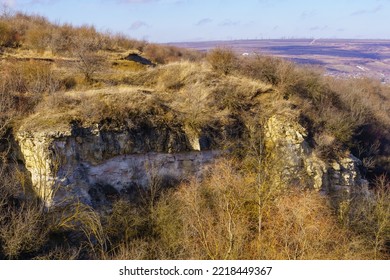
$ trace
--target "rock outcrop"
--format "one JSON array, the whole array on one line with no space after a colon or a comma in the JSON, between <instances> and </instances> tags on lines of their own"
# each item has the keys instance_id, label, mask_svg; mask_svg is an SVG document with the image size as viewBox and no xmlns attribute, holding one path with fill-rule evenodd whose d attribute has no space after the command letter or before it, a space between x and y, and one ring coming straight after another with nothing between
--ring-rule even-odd
<instances>
[{"instance_id":1,"label":"rock outcrop","mask_svg":"<svg viewBox=\"0 0 390 280\"><path fill-rule=\"evenodd\" d=\"M31 173L32 184L37 194L49 205L70 199L77 199L85 203L96 206L106 203L108 198L125 195L134 196L138 190L147 188L157 181L161 186L174 185L193 176L200 177L221 153L207 143L213 140L205 139L185 128L159 127L140 125L135 128L130 128L125 126L107 129L97 126L85 127L73 122L71 129L60 132L20 132L16 135L27 170ZM352 155L348 155L327 161L320 158L308 143L306 129L291 117L280 115L273 115L262 128L268 164L273 171L273 178L279 185L290 186L310 186L319 191L332 195L337 203L350 199L352 194L367 192L367 182L361 176L359 169L360 161Z\"/></svg>"},{"instance_id":2,"label":"rock outcrop","mask_svg":"<svg viewBox=\"0 0 390 280\"><path fill-rule=\"evenodd\" d=\"M331 195L340 200L349 199L353 194L360 193L368 193L368 182L362 178L359 168L362 162L351 154L348 154L343 157L334 158L330 161L326 161L322 159L317 155L315 150L308 144L306 129L299 124L294 118L280 115L276 115L268 119L265 128L265 147L267 151L269 163L275 171L275 177L274 179L285 185L298 185L311 186L315 189Z\"/></svg>"},{"instance_id":3,"label":"rock outcrop","mask_svg":"<svg viewBox=\"0 0 390 280\"><path fill-rule=\"evenodd\" d=\"M154 66L156 65L148 59L147 59L136 53L131 53L123 59L139 63L143 65Z\"/></svg>"},{"instance_id":4,"label":"rock outcrop","mask_svg":"<svg viewBox=\"0 0 390 280\"><path fill-rule=\"evenodd\" d=\"M209 164L219 155L218 151L205 150L200 151L199 139L189 138L183 131L170 129L169 127L140 127L135 129L125 128L106 130L99 127L82 127L74 123L72 128L67 131L57 132L18 132L17 138L25 165L31 176L33 187L38 195L49 205L70 199L78 199L85 203L94 205L102 201L105 193L113 195L133 195L140 188L147 188L153 180L159 180L161 185L169 185L194 176L201 176Z\"/></svg>"}]
</instances>

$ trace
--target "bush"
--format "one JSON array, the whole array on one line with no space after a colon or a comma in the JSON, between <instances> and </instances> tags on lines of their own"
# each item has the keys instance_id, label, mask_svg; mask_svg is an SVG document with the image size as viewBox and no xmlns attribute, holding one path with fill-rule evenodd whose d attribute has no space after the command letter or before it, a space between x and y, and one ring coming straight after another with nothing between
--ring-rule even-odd
<instances>
[{"instance_id":1,"label":"bush","mask_svg":"<svg viewBox=\"0 0 390 280\"><path fill-rule=\"evenodd\" d=\"M69 90L75 88L77 84L77 82L75 78L76 77L70 76L68 76L64 78L61 81L61 83L66 90Z\"/></svg>"},{"instance_id":2,"label":"bush","mask_svg":"<svg viewBox=\"0 0 390 280\"><path fill-rule=\"evenodd\" d=\"M119 200L114 203L111 214L106 217L105 230L110 241L114 246L118 244L125 244L129 245L140 235L140 231L144 226L145 220L146 222L146 217L142 217L140 210L129 202L124 200Z\"/></svg>"},{"instance_id":3,"label":"bush","mask_svg":"<svg viewBox=\"0 0 390 280\"><path fill-rule=\"evenodd\" d=\"M0 120L0 142L2 139L5 135L12 118L16 113L14 109L15 104L13 99L10 93L6 92L0 88L0 113L1 111Z\"/></svg>"},{"instance_id":4,"label":"bush","mask_svg":"<svg viewBox=\"0 0 390 280\"><path fill-rule=\"evenodd\" d=\"M64 25L62 26L57 28L53 30L51 44L51 49L54 54L65 54L69 53L74 45L73 43L74 31L73 27L69 25Z\"/></svg>"},{"instance_id":5,"label":"bush","mask_svg":"<svg viewBox=\"0 0 390 280\"><path fill-rule=\"evenodd\" d=\"M32 26L27 32L25 40L25 43L31 47L33 49L40 53L44 53L45 50L50 46L52 39L52 30L47 26Z\"/></svg>"},{"instance_id":6,"label":"bush","mask_svg":"<svg viewBox=\"0 0 390 280\"><path fill-rule=\"evenodd\" d=\"M214 70L219 73L226 75L232 73L232 71L236 69L238 65L238 60L236 55L232 49L224 48L217 48L212 50L207 54L206 59Z\"/></svg>"},{"instance_id":7,"label":"bush","mask_svg":"<svg viewBox=\"0 0 390 280\"><path fill-rule=\"evenodd\" d=\"M344 219L350 228L363 237L370 253L373 255L375 259L383 259L390 254L389 244L390 240L390 183L384 174L376 179L372 197L356 195L349 206L349 210L344 214L348 216Z\"/></svg>"},{"instance_id":8,"label":"bush","mask_svg":"<svg viewBox=\"0 0 390 280\"><path fill-rule=\"evenodd\" d=\"M47 240L48 236L47 227L44 226L46 221L45 214L41 205L35 200L29 197L26 184L24 184L24 175L20 176L19 172L14 169L4 161L0 161L0 259L6 258L13 259L28 258L38 252Z\"/></svg>"},{"instance_id":9,"label":"bush","mask_svg":"<svg viewBox=\"0 0 390 280\"><path fill-rule=\"evenodd\" d=\"M21 42L20 41L20 37L18 33L15 29L11 27L11 25L6 22L5 22L0 19L0 48L3 47L7 47L12 48L19 47Z\"/></svg>"},{"instance_id":10,"label":"bush","mask_svg":"<svg viewBox=\"0 0 390 280\"><path fill-rule=\"evenodd\" d=\"M160 200L157 209L157 231L161 240L159 244L161 251L172 253L166 258L227 259L327 259L372 258L373 254L365 253L366 248L364 244L359 243L359 238L340 225L327 199L315 191L303 191L299 188L282 191L262 188L259 192L256 173L241 173L232 162L219 162L211 171L209 176L202 182L194 180L181 186L177 191ZM262 184L270 183L263 180Z\"/></svg>"},{"instance_id":11,"label":"bush","mask_svg":"<svg viewBox=\"0 0 390 280\"><path fill-rule=\"evenodd\" d=\"M0 238L2 245L2 251L7 257L12 259L17 258L25 258L25 255L31 253L38 251L47 240L47 230L44 225L45 218L41 207L28 203L23 203L19 208L9 208L1 213L3 215L4 222L0 224Z\"/></svg>"},{"instance_id":12,"label":"bush","mask_svg":"<svg viewBox=\"0 0 390 280\"><path fill-rule=\"evenodd\" d=\"M113 50L116 49L129 51L127 50L137 50L141 52L143 52L146 46L147 46L147 42L143 41L136 40L128 38L126 35L122 34L118 33L120 34L110 35L112 34L107 34L105 35L109 37L108 43L106 44L109 49Z\"/></svg>"},{"instance_id":13,"label":"bush","mask_svg":"<svg viewBox=\"0 0 390 280\"><path fill-rule=\"evenodd\" d=\"M366 248L362 245L356 252L352 246L358 239L339 225L327 198L323 197L317 192L293 189L293 190L285 193L278 197L265 220L264 230L262 234L257 248L259 251L259 258L276 259L333 259L366 258L364 251Z\"/></svg>"},{"instance_id":14,"label":"bush","mask_svg":"<svg viewBox=\"0 0 390 280\"><path fill-rule=\"evenodd\" d=\"M250 77L254 79L257 79L270 84L275 85L279 84L280 80L277 74L278 65L282 63L281 59L269 56L265 56L257 55L253 57L246 57L241 59L240 64L240 72L246 76Z\"/></svg>"},{"instance_id":15,"label":"bush","mask_svg":"<svg viewBox=\"0 0 390 280\"><path fill-rule=\"evenodd\" d=\"M3 76L0 82L4 85L4 91L18 93L30 93L38 95L47 92L55 92L59 87L60 81L56 74L52 71L52 67L50 63L46 62L30 60L32 61L16 61L5 63L3 72Z\"/></svg>"},{"instance_id":16,"label":"bush","mask_svg":"<svg viewBox=\"0 0 390 280\"><path fill-rule=\"evenodd\" d=\"M0 65L2 65L0 81L0 93L4 104L5 100L8 100L8 106L10 106L21 115L32 110L42 98L45 93L51 93L61 89L61 82L59 76L53 71L50 63L39 61L13 61L11 62L0 62Z\"/></svg>"},{"instance_id":17,"label":"bush","mask_svg":"<svg viewBox=\"0 0 390 280\"><path fill-rule=\"evenodd\" d=\"M180 48L172 46L165 46L154 44L147 44L143 49L145 56L154 62L158 64L166 64L171 62L175 62L183 60L194 61L198 61L203 56L198 52Z\"/></svg>"}]
</instances>

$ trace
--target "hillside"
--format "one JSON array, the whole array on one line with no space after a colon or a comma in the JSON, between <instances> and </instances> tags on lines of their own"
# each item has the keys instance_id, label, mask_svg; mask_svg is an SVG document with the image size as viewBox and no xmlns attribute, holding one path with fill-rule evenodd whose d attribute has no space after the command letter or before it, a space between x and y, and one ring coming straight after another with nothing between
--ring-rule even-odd
<instances>
[{"instance_id":1,"label":"hillside","mask_svg":"<svg viewBox=\"0 0 390 280\"><path fill-rule=\"evenodd\" d=\"M337 79L323 75L320 71L277 58L266 56L240 57L229 48L217 48L203 53L131 40L121 35L99 33L92 27L53 24L38 16L15 14L0 17L0 152L0 258L5 259L383 259L389 259L390 223L389 178L390 164L390 88L372 79Z\"/></svg>"}]
</instances>

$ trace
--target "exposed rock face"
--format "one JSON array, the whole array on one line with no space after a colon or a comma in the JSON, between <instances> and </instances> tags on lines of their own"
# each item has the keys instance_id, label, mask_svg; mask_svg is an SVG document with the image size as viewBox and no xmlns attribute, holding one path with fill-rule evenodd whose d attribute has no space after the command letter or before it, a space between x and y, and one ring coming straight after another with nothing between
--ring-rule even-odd
<instances>
[{"instance_id":1,"label":"exposed rock face","mask_svg":"<svg viewBox=\"0 0 390 280\"><path fill-rule=\"evenodd\" d=\"M279 178L274 178L285 184L296 183L301 183L306 179L310 179L314 188L318 190L324 187L325 182L326 164L316 156L305 140L306 134L306 130L299 124L282 116L273 116L267 121L265 128L265 147L270 157L270 163L277 172Z\"/></svg>"},{"instance_id":2,"label":"exposed rock face","mask_svg":"<svg viewBox=\"0 0 390 280\"><path fill-rule=\"evenodd\" d=\"M370 195L368 188L368 181L362 178L359 168L362 164L360 160L352 155L350 155L347 157L341 158L336 161L333 161L328 169L328 175L329 179L328 187L329 193L332 197L333 204L337 206L341 203L349 203L351 199L356 196L360 196L369 197Z\"/></svg>"},{"instance_id":3,"label":"exposed rock face","mask_svg":"<svg viewBox=\"0 0 390 280\"><path fill-rule=\"evenodd\" d=\"M347 199L353 193L360 192L368 192L367 187L367 181L363 180L359 171L360 160L352 155L334 159L330 164L326 162L317 156L315 150L313 150L305 139L307 135L305 128L301 126L298 122L285 116L278 115L270 118L266 124L265 129L265 145L269 158L271 166L276 170L276 175L275 179L286 185L296 184L297 185L302 184L312 186L316 189L343 199Z\"/></svg>"},{"instance_id":4,"label":"exposed rock face","mask_svg":"<svg viewBox=\"0 0 390 280\"><path fill-rule=\"evenodd\" d=\"M17 137L27 170L31 173L32 184L38 194L48 205L74 198L91 205L104 204L109 196L134 195L141 188L146 188L157 181L161 185L174 185L193 176L201 176L220 154L215 148L210 146L211 140L184 128L156 127L141 124L135 128L121 127L106 129L98 126L92 127L83 127L74 122L72 129L61 132L38 132L34 133L20 132ZM313 148L308 143L306 129L293 119L282 115L275 115L268 120L264 128L264 142L267 153L267 159L274 173L273 180L282 185L310 186L319 191L332 195L337 203L350 199L352 194L367 192L367 182L361 178L359 170L360 161L351 155L334 159L330 162L326 162L318 156Z\"/></svg>"},{"instance_id":5,"label":"exposed rock face","mask_svg":"<svg viewBox=\"0 0 390 280\"><path fill-rule=\"evenodd\" d=\"M19 144L21 155L20 155L24 160L25 167L30 172L32 185L33 189L41 199L50 204L54 190L53 186L56 179L55 175L59 162L55 160L55 156L50 148L51 143L50 136L46 137L45 134L32 134L24 133L16 135L17 140Z\"/></svg>"},{"instance_id":6,"label":"exposed rock face","mask_svg":"<svg viewBox=\"0 0 390 280\"><path fill-rule=\"evenodd\" d=\"M33 133L21 132L16 135L23 155L26 167L31 174L33 186L37 193L48 205L68 199L75 198L92 205L99 202L102 198L101 193L109 192L114 195L124 193L130 194L136 192L138 188L145 188L154 180L160 180L161 184L168 185L193 176L201 176L207 167L218 155L218 151L200 151L200 144L196 144L197 139L193 137L189 140L185 133L165 127L154 128L145 126L134 129L103 130L98 127L89 128L79 127L76 123L70 131L51 133Z\"/></svg>"}]
</instances>

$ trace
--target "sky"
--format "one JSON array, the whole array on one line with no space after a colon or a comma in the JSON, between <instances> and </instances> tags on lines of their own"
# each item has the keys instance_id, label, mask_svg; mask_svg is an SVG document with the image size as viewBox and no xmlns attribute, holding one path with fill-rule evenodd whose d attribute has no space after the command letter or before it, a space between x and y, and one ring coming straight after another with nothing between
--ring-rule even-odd
<instances>
[{"instance_id":1,"label":"sky","mask_svg":"<svg viewBox=\"0 0 390 280\"><path fill-rule=\"evenodd\" d=\"M390 0L0 0L0 3L5 4L12 10L41 15L56 23L70 23L74 25L94 25L98 30L125 34L132 38L159 43L221 40L299 38L336 38L359 39L390 39Z\"/></svg>"}]
</instances>

